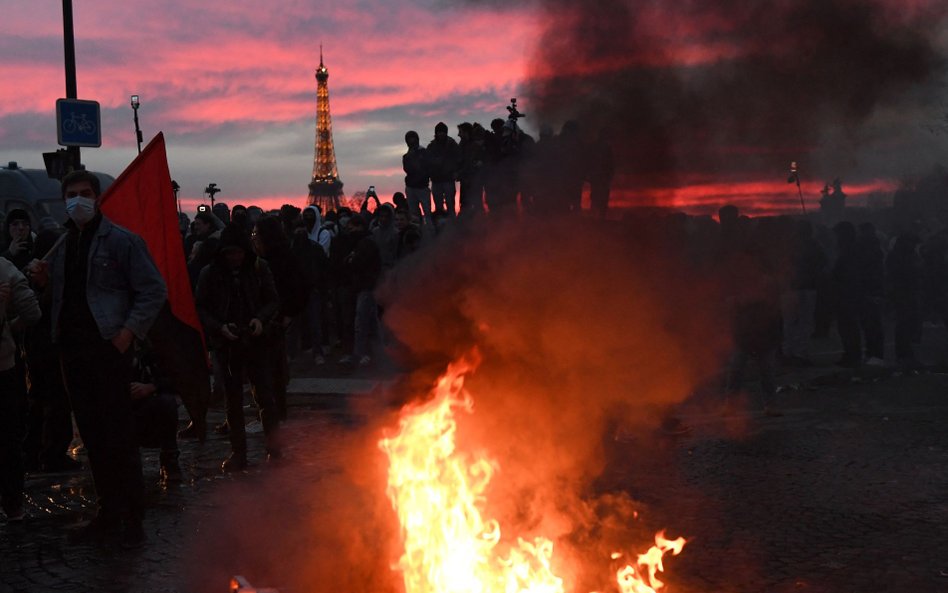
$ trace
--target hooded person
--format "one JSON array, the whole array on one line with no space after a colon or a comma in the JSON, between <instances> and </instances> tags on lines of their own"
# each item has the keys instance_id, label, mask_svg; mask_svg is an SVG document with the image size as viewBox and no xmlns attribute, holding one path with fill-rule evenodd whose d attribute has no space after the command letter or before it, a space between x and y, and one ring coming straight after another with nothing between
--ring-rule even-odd
<instances>
[{"instance_id":1,"label":"hooded person","mask_svg":"<svg viewBox=\"0 0 948 593\"><path fill-rule=\"evenodd\" d=\"M305 307L310 287L305 284L304 271L300 261L290 247L290 243L283 230L281 221L275 216L263 216L256 224L251 237L256 254L267 262L270 268L279 300L279 312L267 326L265 332L269 345L266 350L270 358L270 368L273 379L272 386L277 412L281 421L287 418L286 389L290 380L287 356L287 331L293 319L302 313Z\"/></svg>"},{"instance_id":2,"label":"hooded person","mask_svg":"<svg viewBox=\"0 0 948 593\"><path fill-rule=\"evenodd\" d=\"M383 271L390 269L394 266L397 260L399 241L399 232L394 223L394 214L395 210L391 204L386 203L381 205L376 212L375 219L377 224L372 230L372 238L378 247L380 257Z\"/></svg>"},{"instance_id":3,"label":"hooded person","mask_svg":"<svg viewBox=\"0 0 948 593\"><path fill-rule=\"evenodd\" d=\"M305 208L302 214L303 221L310 241L321 246L325 254L328 256L331 243L334 234L334 230L332 226L327 224L323 224L322 217L319 208L313 204Z\"/></svg>"},{"instance_id":4,"label":"hooded person","mask_svg":"<svg viewBox=\"0 0 948 593\"><path fill-rule=\"evenodd\" d=\"M245 373L249 377L265 433L268 460L281 455L275 439L278 417L273 394L265 328L277 315L280 304L269 265L254 254L249 237L240 226L229 224L221 233L218 253L214 261L202 270L197 285L195 298L199 315L224 376L231 454L221 467L224 472L243 470L247 465L247 449L243 407L243 377Z\"/></svg>"},{"instance_id":5,"label":"hooded person","mask_svg":"<svg viewBox=\"0 0 948 593\"><path fill-rule=\"evenodd\" d=\"M328 251L333 234L333 224L328 220L321 224L320 210L315 206L308 206L302 213L303 226L297 228L292 245L293 250L300 264L302 280L307 292L305 308L298 328L300 332L300 349L312 348L314 363L318 365L325 364L324 337L328 335L328 310L323 305L328 297L328 276L329 264ZM325 242L325 246L319 242L320 238ZM291 341L291 347L295 345L295 341ZM296 352L290 351L291 356Z\"/></svg>"},{"instance_id":6,"label":"hooded person","mask_svg":"<svg viewBox=\"0 0 948 593\"><path fill-rule=\"evenodd\" d=\"M33 241L30 215L24 209L13 209L7 215L3 229L3 239L6 247L1 256L12 262L21 271L33 258Z\"/></svg>"}]
</instances>

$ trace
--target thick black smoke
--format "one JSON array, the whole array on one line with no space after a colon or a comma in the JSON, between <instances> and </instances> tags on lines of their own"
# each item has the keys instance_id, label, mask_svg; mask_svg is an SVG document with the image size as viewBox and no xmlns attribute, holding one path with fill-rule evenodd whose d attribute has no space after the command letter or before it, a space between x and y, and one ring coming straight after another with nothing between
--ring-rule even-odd
<instances>
[{"instance_id":1,"label":"thick black smoke","mask_svg":"<svg viewBox=\"0 0 948 593\"><path fill-rule=\"evenodd\" d=\"M649 0L541 0L543 32L536 48L528 88L529 109L537 116L533 121L559 122L576 118L590 132L606 126L615 141L619 169L640 182L688 181L690 176L720 178L747 171L782 171L791 160L802 159L830 137L843 148L854 143L861 124L881 107L898 107L940 76L946 61L939 44L948 4L940 0L899 1L893 0L677 0L669 3Z\"/></svg>"}]
</instances>

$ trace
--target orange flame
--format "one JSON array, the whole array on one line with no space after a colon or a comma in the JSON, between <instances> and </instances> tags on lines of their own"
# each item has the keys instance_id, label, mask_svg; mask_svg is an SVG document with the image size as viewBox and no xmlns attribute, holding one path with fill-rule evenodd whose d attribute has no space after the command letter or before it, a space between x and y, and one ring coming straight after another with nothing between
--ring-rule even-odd
<instances>
[{"instance_id":1,"label":"orange flame","mask_svg":"<svg viewBox=\"0 0 948 593\"><path fill-rule=\"evenodd\" d=\"M447 372L438 379L429 401L407 405L401 412L398 433L382 439L378 444L389 460L387 494L400 521L404 552L393 569L402 572L406 593L565 593L564 581L552 571L553 542L540 536L529 540L519 536L514 544L502 542L500 524L494 519L485 517L486 489L498 465L488 457L472 455L457 449L455 410L473 413L473 399L464 386L464 376L473 370L477 363L462 360L449 365ZM664 586L655 576L663 570L662 557L668 550L677 555L685 544L684 538L668 541L662 532L655 536L656 545L638 557L637 567L627 566L616 574L619 593L653 593Z\"/></svg>"}]
</instances>

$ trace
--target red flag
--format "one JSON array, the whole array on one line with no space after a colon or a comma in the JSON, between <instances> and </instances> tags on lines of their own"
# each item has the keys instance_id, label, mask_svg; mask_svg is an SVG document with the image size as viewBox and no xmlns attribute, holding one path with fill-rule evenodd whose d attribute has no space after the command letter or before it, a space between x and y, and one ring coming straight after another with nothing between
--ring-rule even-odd
<instances>
[{"instance_id":1,"label":"red flag","mask_svg":"<svg viewBox=\"0 0 948 593\"><path fill-rule=\"evenodd\" d=\"M159 133L115 181L103 195L100 202L100 209L108 218L142 237L167 286L169 304L175 317L203 334L193 297L187 268L175 199L172 187L163 134Z\"/></svg>"}]
</instances>

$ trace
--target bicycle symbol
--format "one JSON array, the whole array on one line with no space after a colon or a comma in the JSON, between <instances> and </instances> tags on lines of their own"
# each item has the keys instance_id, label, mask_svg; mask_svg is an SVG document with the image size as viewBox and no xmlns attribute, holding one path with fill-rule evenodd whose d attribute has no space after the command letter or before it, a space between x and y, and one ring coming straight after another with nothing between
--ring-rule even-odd
<instances>
[{"instance_id":1,"label":"bicycle symbol","mask_svg":"<svg viewBox=\"0 0 948 593\"><path fill-rule=\"evenodd\" d=\"M64 119L62 123L63 133L72 134L78 131L82 134L91 136L95 134L97 130L95 123L87 118L87 114L72 113L69 119Z\"/></svg>"}]
</instances>

